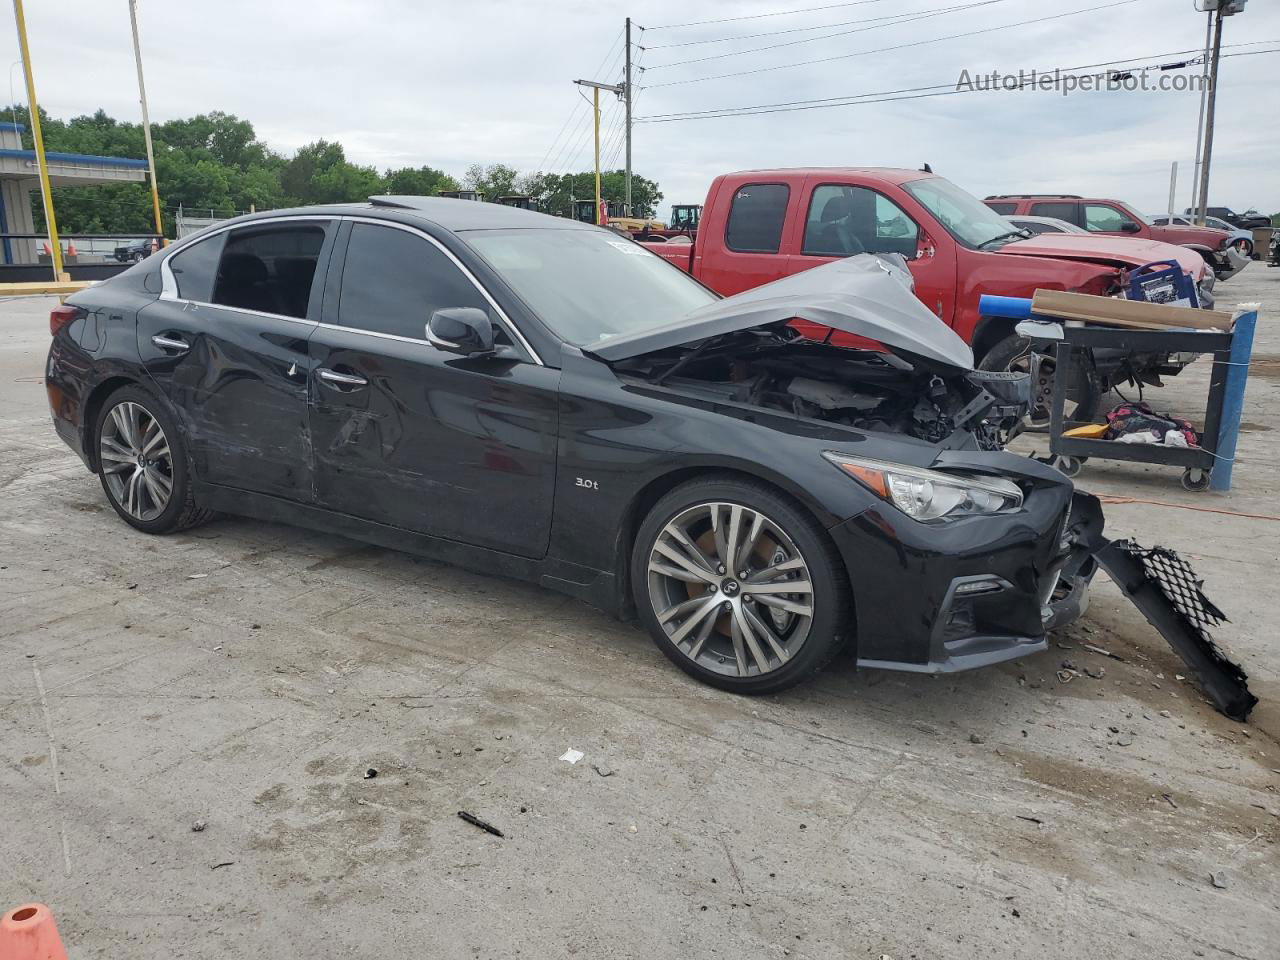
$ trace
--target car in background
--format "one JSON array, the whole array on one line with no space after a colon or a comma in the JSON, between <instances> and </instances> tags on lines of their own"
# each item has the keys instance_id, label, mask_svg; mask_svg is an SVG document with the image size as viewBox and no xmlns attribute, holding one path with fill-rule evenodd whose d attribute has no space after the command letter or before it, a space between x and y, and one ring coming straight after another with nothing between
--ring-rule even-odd
<instances>
[{"instance_id":1,"label":"car in background","mask_svg":"<svg viewBox=\"0 0 1280 960\"><path fill-rule=\"evenodd\" d=\"M1175 244L1196 251L1212 269L1218 280L1228 279L1249 263L1248 258L1241 255L1231 244L1231 234L1226 231L1204 227L1171 225L1155 226L1131 206L1117 200L1062 194L1006 194L989 196L985 200L988 207L1006 216L1026 214L1058 218L1079 226L1091 234L1127 236Z\"/></svg>"},{"instance_id":2,"label":"car in background","mask_svg":"<svg viewBox=\"0 0 1280 960\"><path fill-rule=\"evenodd\" d=\"M155 249L154 240L146 239L128 243L115 247L113 253L113 259L120 263L139 262L150 256Z\"/></svg>"},{"instance_id":3,"label":"car in background","mask_svg":"<svg viewBox=\"0 0 1280 960\"><path fill-rule=\"evenodd\" d=\"M379 196L369 202L257 213L208 228L53 308L46 382L55 429L99 478L106 499L126 524L147 534L176 533L224 512L343 535L542 585L641 621L664 654L702 681L741 693L769 693L804 681L849 645L862 666L942 673L997 663L1047 649L1046 632L1081 614L1103 523L1099 506L1051 466L1003 451L997 423L1018 419L1030 398L1029 380L976 371L966 343L912 294L906 271L875 256L850 257L726 300L645 248L613 231L505 206L439 198ZM788 322L799 315L877 344L854 351L800 336Z\"/></svg>"},{"instance_id":4,"label":"car in background","mask_svg":"<svg viewBox=\"0 0 1280 960\"><path fill-rule=\"evenodd\" d=\"M1227 231L1231 234L1231 242L1245 257L1252 257L1254 246L1254 240L1252 230L1238 227L1219 218L1207 215L1205 219L1206 226ZM1152 225L1163 226L1170 225L1195 226L1195 220L1190 216L1176 216L1171 217L1167 214L1149 216Z\"/></svg>"},{"instance_id":5,"label":"car in background","mask_svg":"<svg viewBox=\"0 0 1280 960\"><path fill-rule=\"evenodd\" d=\"M1242 229L1267 228L1272 226L1271 218L1252 209L1240 215L1227 207L1218 207L1208 206L1206 210L1206 216L1216 218L1227 222L1233 226ZM1188 208L1184 210L1184 216L1194 218L1196 212Z\"/></svg>"},{"instance_id":6,"label":"car in background","mask_svg":"<svg viewBox=\"0 0 1280 960\"><path fill-rule=\"evenodd\" d=\"M1020 215L1006 217L1011 223L1033 235L1044 233L1064 233L1085 234L1089 232L1078 226L1058 218L1027 215Z\"/></svg>"}]
</instances>

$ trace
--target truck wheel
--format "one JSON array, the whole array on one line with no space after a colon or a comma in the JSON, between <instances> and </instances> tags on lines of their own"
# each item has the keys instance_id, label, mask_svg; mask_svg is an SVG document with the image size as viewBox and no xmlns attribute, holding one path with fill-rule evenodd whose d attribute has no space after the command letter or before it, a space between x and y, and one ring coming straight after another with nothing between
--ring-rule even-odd
<instances>
[{"instance_id":1,"label":"truck wheel","mask_svg":"<svg viewBox=\"0 0 1280 960\"><path fill-rule=\"evenodd\" d=\"M996 343L980 361L979 369L990 371L1016 371L1036 374L1032 387L1032 408L1026 420L1026 429L1042 432L1048 428L1055 380L1055 358L1047 354L1033 354L1030 341L1014 333ZM1069 385L1064 411L1065 421L1093 422L1098 410L1102 393L1094 371L1077 365L1073 384Z\"/></svg>"}]
</instances>

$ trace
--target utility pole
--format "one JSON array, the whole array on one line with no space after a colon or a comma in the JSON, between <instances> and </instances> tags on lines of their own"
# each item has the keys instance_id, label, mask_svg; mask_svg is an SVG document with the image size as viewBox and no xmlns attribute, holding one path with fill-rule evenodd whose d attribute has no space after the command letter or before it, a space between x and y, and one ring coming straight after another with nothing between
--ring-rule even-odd
<instances>
[{"instance_id":1,"label":"utility pole","mask_svg":"<svg viewBox=\"0 0 1280 960\"><path fill-rule=\"evenodd\" d=\"M136 12L136 0L129 0L129 6L143 124L143 128L150 180L156 233L160 236L160 244L164 243L164 235L154 159L153 146L143 72Z\"/></svg>"},{"instance_id":2,"label":"utility pole","mask_svg":"<svg viewBox=\"0 0 1280 960\"><path fill-rule=\"evenodd\" d=\"M28 96L30 119L41 187L42 198L49 238L50 249L55 283L64 280L63 265L46 158L30 56L22 0L14 0L16 25Z\"/></svg>"},{"instance_id":3,"label":"utility pole","mask_svg":"<svg viewBox=\"0 0 1280 960\"><path fill-rule=\"evenodd\" d=\"M623 86L606 84L585 80L575 80L575 84L593 89L594 162L595 188L595 206L594 221L596 225L601 225L601 181L600 158L600 118L599 95L601 90L619 95L623 94Z\"/></svg>"},{"instance_id":4,"label":"utility pole","mask_svg":"<svg viewBox=\"0 0 1280 960\"><path fill-rule=\"evenodd\" d=\"M1192 192L1188 211L1194 219L1198 208L1198 194L1204 127L1205 110L1209 87L1208 80L1211 56L1211 43L1213 19L1212 13L1207 13L1202 75L1202 86L1198 120L1195 159L1191 181Z\"/></svg>"},{"instance_id":5,"label":"utility pole","mask_svg":"<svg viewBox=\"0 0 1280 960\"><path fill-rule=\"evenodd\" d=\"M625 23L625 81L624 85L625 107L625 202L627 215L632 217L632 56L631 33L631 18L627 17Z\"/></svg>"},{"instance_id":6,"label":"utility pole","mask_svg":"<svg viewBox=\"0 0 1280 960\"><path fill-rule=\"evenodd\" d=\"M1169 224L1174 223L1175 209L1175 198L1178 168L1178 161L1173 161L1171 166L1170 183L1168 203L1168 208Z\"/></svg>"},{"instance_id":7,"label":"utility pole","mask_svg":"<svg viewBox=\"0 0 1280 960\"><path fill-rule=\"evenodd\" d=\"M1215 13L1213 47L1205 125L1203 158L1200 176L1200 186L1197 216L1197 222L1203 224L1207 209L1209 177L1214 131L1214 121L1223 24L1223 18L1243 11L1247 0L1218 0L1214 3Z\"/></svg>"}]
</instances>

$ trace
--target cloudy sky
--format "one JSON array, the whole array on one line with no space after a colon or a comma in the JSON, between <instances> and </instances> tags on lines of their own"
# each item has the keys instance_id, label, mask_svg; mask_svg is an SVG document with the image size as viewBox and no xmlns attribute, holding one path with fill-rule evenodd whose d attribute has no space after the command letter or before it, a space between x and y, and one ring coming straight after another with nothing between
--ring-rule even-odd
<instances>
[{"instance_id":1,"label":"cloudy sky","mask_svg":"<svg viewBox=\"0 0 1280 960\"><path fill-rule=\"evenodd\" d=\"M286 152L320 137L342 141L351 159L383 168L427 163L460 175L471 162L503 162L524 170L587 170L592 162L588 114L572 79L619 80L623 18L636 23L637 117L909 90L948 91L962 75L1074 68L1132 57L1134 67L1175 61L1203 46L1206 18L1187 0L793 0L789 8L822 7L781 16L782 0L598 0L592 3L557 0L199 0L139 0L140 20L152 118L160 120L218 109L249 119L269 145ZM1190 201L1198 92L1055 91L969 93L736 117L635 125L634 168L659 182L669 202L700 202L714 174L749 167L870 165L918 167L923 161L974 193L1062 191L1122 198L1149 212L1165 208L1171 162L1179 161L1178 208ZM1224 25L1224 54L1221 69L1210 203L1280 211L1280 53L1254 53L1280 49L1280 2L1255 0ZM135 118L138 108L126 0L27 2L27 19L41 105L63 118L101 108L118 117ZM3 14L0 45L14 94L23 96L12 15ZM604 118L605 160L621 166L620 108L607 97Z\"/></svg>"}]
</instances>

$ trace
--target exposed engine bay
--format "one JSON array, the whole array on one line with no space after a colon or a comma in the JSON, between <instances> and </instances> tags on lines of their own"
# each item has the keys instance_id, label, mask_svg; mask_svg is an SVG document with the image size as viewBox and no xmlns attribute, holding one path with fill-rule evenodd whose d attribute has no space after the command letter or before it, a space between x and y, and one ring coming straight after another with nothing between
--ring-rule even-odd
<instances>
[{"instance_id":1,"label":"exposed engine bay","mask_svg":"<svg viewBox=\"0 0 1280 960\"><path fill-rule=\"evenodd\" d=\"M616 363L614 371L701 397L784 412L799 417L843 424L855 429L908 435L947 448L1003 449L1030 405L1030 379L1025 373L962 371L874 350L843 348L804 338L783 323L713 337L694 345L669 348Z\"/></svg>"}]
</instances>

